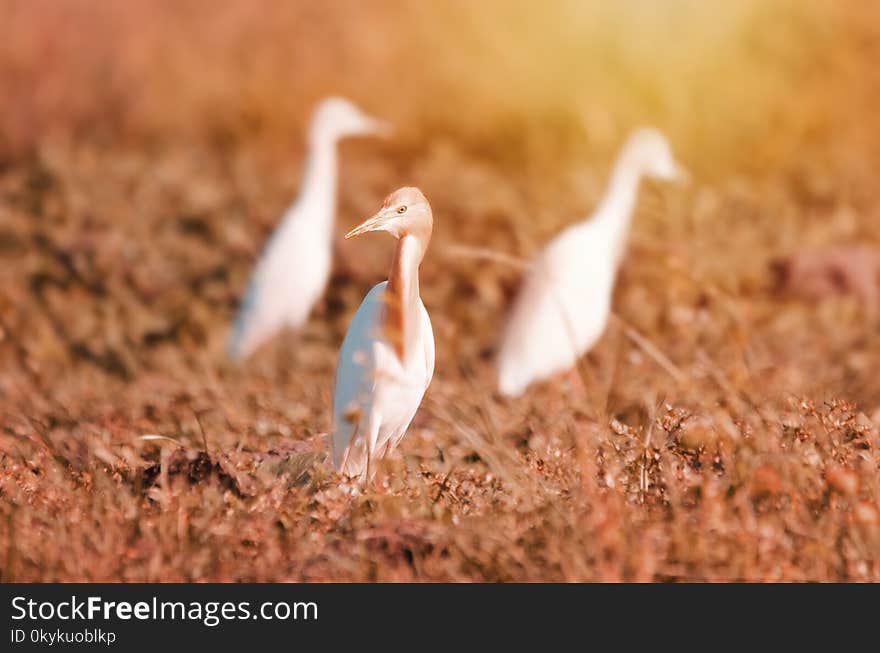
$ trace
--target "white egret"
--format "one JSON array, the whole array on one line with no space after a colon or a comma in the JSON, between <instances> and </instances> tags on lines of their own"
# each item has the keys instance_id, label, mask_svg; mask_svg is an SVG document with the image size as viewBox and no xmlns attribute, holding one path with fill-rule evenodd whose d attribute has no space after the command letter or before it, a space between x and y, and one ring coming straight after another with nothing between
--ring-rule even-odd
<instances>
[{"instance_id":1,"label":"white egret","mask_svg":"<svg viewBox=\"0 0 880 653\"><path fill-rule=\"evenodd\" d=\"M337 143L342 138L384 132L386 128L384 124L366 115L351 103L341 98L328 98L321 102L313 114L308 137L309 153L298 199L287 211L273 234L256 266L232 329L226 350L231 359L245 358L284 327L298 329L303 325L316 302L322 295L330 275L331 265L332 236L336 209L337 163Z\"/></svg>"},{"instance_id":2,"label":"white egret","mask_svg":"<svg viewBox=\"0 0 880 653\"><path fill-rule=\"evenodd\" d=\"M378 212L346 235L346 239L371 231L388 231L398 240L388 280L373 287L362 302L351 322L341 347L336 370L333 406L333 461L340 473L367 482L375 471L374 461L391 453L402 439L419 406L433 375L435 348L431 321L419 295L419 268L431 237L433 221L430 205L419 189L406 186L389 195Z\"/></svg>"},{"instance_id":3,"label":"white egret","mask_svg":"<svg viewBox=\"0 0 880 653\"><path fill-rule=\"evenodd\" d=\"M677 163L664 136L655 129L643 128L632 133L618 156L608 190L592 217L566 229L551 241L533 262L503 332L497 357L499 391L505 396L519 396L532 382L546 379L575 365L577 359L595 344L604 331L610 313L612 293L618 268L625 246L640 180L643 175L670 181L686 178L686 173Z\"/></svg>"}]
</instances>

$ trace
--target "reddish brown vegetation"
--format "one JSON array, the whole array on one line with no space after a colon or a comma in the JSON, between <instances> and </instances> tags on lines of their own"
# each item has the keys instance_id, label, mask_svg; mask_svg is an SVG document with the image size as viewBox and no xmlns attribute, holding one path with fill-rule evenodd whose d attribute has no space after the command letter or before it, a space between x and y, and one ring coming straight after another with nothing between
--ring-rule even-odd
<instances>
[{"instance_id":1,"label":"reddish brown vegetation","mask_svg":"<svg viewBox=\"0 0 880 653\"><path fill-rule=\"evenodd\" d=\"M560 3L539 14L505 4L279 3L263 14L249 2L127 2L118 4L0 0L0 91L0 507L0 580L880 580L880 389L876 315L851 294L806 301L776 293L768 263L817 244L880 244L876 59L880 52L872 7L856 3L760 2L727 16L717 5L682 37L673 18L581 3ZM326 300L301 334L279 339L241 367L224 362L223 341L251 264L296 187L302 158L302 130L314 100L329 91L345 93L399 126L395 140L344 145L339 232L368 215L388 191L407 182L422 187L434 207L437 231L422 272L422 294L434 322L438 351L436 378L399 454L384 470L385 487L360 494L332 474L323 460L335 355L349 319L366 290L386 272L390 242L345 242ZM687 191L644 188L615 302L617 321L579 367L582 383L541 384L515 402L494 395L490 353L520 273L513 266L463 257L452 245L468 245L522 258L596 204L615 148L639 121L661 125L695 177Z\"/></svg>"}]
</instances>

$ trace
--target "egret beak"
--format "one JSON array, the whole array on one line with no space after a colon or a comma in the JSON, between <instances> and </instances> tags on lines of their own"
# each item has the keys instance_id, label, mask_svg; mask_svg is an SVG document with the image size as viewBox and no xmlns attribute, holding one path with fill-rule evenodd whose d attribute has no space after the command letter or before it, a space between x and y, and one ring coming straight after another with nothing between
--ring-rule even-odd
<instances>
[{"instance_id":1,"label":"egret beak","mask_svg":"<svg viewBox=\"0 0 880 653\"><path fill-rule=\"evenodd\" d=\"M393 127L389 122L373 119L369 119L368 124L368 131L372 134L384 138L390 137L393 133Z\"/></svg>"},{"instance_id":2,"label":"egret beak","mask_svg":"<svg viewBox=\"0 0 880 653\"><path fill-rule=\"evenodd\" d=\"M688 186L692 182L692 177L689 171L682 166L678 165L674 177L674 181L683 185Z\"/></svg>"},{"instance_id":3,"label":"egret beak","mask_svg":"<svg viewBox=\"0 0 880 653\"><path fill-rule=\"evenodd\" d=\"M378 231L385 230L388 222L396 214L386 212L386 209L382 209L371 217L347 233L344 237L346 240L370 231Z\"/></svg>"}]
</instances>

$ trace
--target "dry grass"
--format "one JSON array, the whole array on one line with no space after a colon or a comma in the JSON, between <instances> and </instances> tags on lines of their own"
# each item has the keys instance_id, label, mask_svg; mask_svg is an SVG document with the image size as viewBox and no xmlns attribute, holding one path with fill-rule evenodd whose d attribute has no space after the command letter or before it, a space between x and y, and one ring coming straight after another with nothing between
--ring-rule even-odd
<instances>
[{"instance_id":1,"label":"dry grass","mask_svg":"<svg viewBox=\"0 0 880 653\"><path fill-rule=\"evenodd\" d=\"M871 3L840 2L648 3L557 2L539 12L535 3L376 3L124 2L0 0L0 281L0 580L35 580L880 580L880 387L876 316L849 296L808 303L774 293L767 262L811 244L880 244L880 124L875 116L880 46ZM345 94L399 126L394 141L344 145L339 231L368 214L389 190L408 182L422 186L434 206L438 229L423 270L423 295L434 322L439 357L435 379L381 491L358 494L335 478L321 460L337 349L348 320L367 288L384 274L390 244L371 239L341 245L341 261L325 301L302 334L279 339L242 367L223 361L223 340L255 255L296 189L303 151L302 130L314 101L329 91ZM503 401L492 392L491 353L520 273L504 257L527 257L562 226L587 213L602 191L610 159L629 128L646 121L664 128L696 178L688 190L644 188L615 302L618 320L580 367L584 385L537 385L521 401ZM497 252L489 263L462 256L461 246Z\"/></svg>"}]
</instances>

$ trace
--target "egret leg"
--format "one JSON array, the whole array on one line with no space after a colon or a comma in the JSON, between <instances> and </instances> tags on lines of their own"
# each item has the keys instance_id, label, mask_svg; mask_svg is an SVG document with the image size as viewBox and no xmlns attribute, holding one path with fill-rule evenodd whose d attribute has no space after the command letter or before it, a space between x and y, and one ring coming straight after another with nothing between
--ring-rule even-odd
<instances>
[{"instance_id":1,"label":"egret leg","mask_svg":"<svg viewBox=\"0 0 880 653\"><path fill-rule=\"evenodd\" d=\"M363 474L360 479L361 485L366 485L372 476L372 468L371 470L372 456L368 446L366 454L366 463L364 469Z\"/></svg>"}]
</instances>

